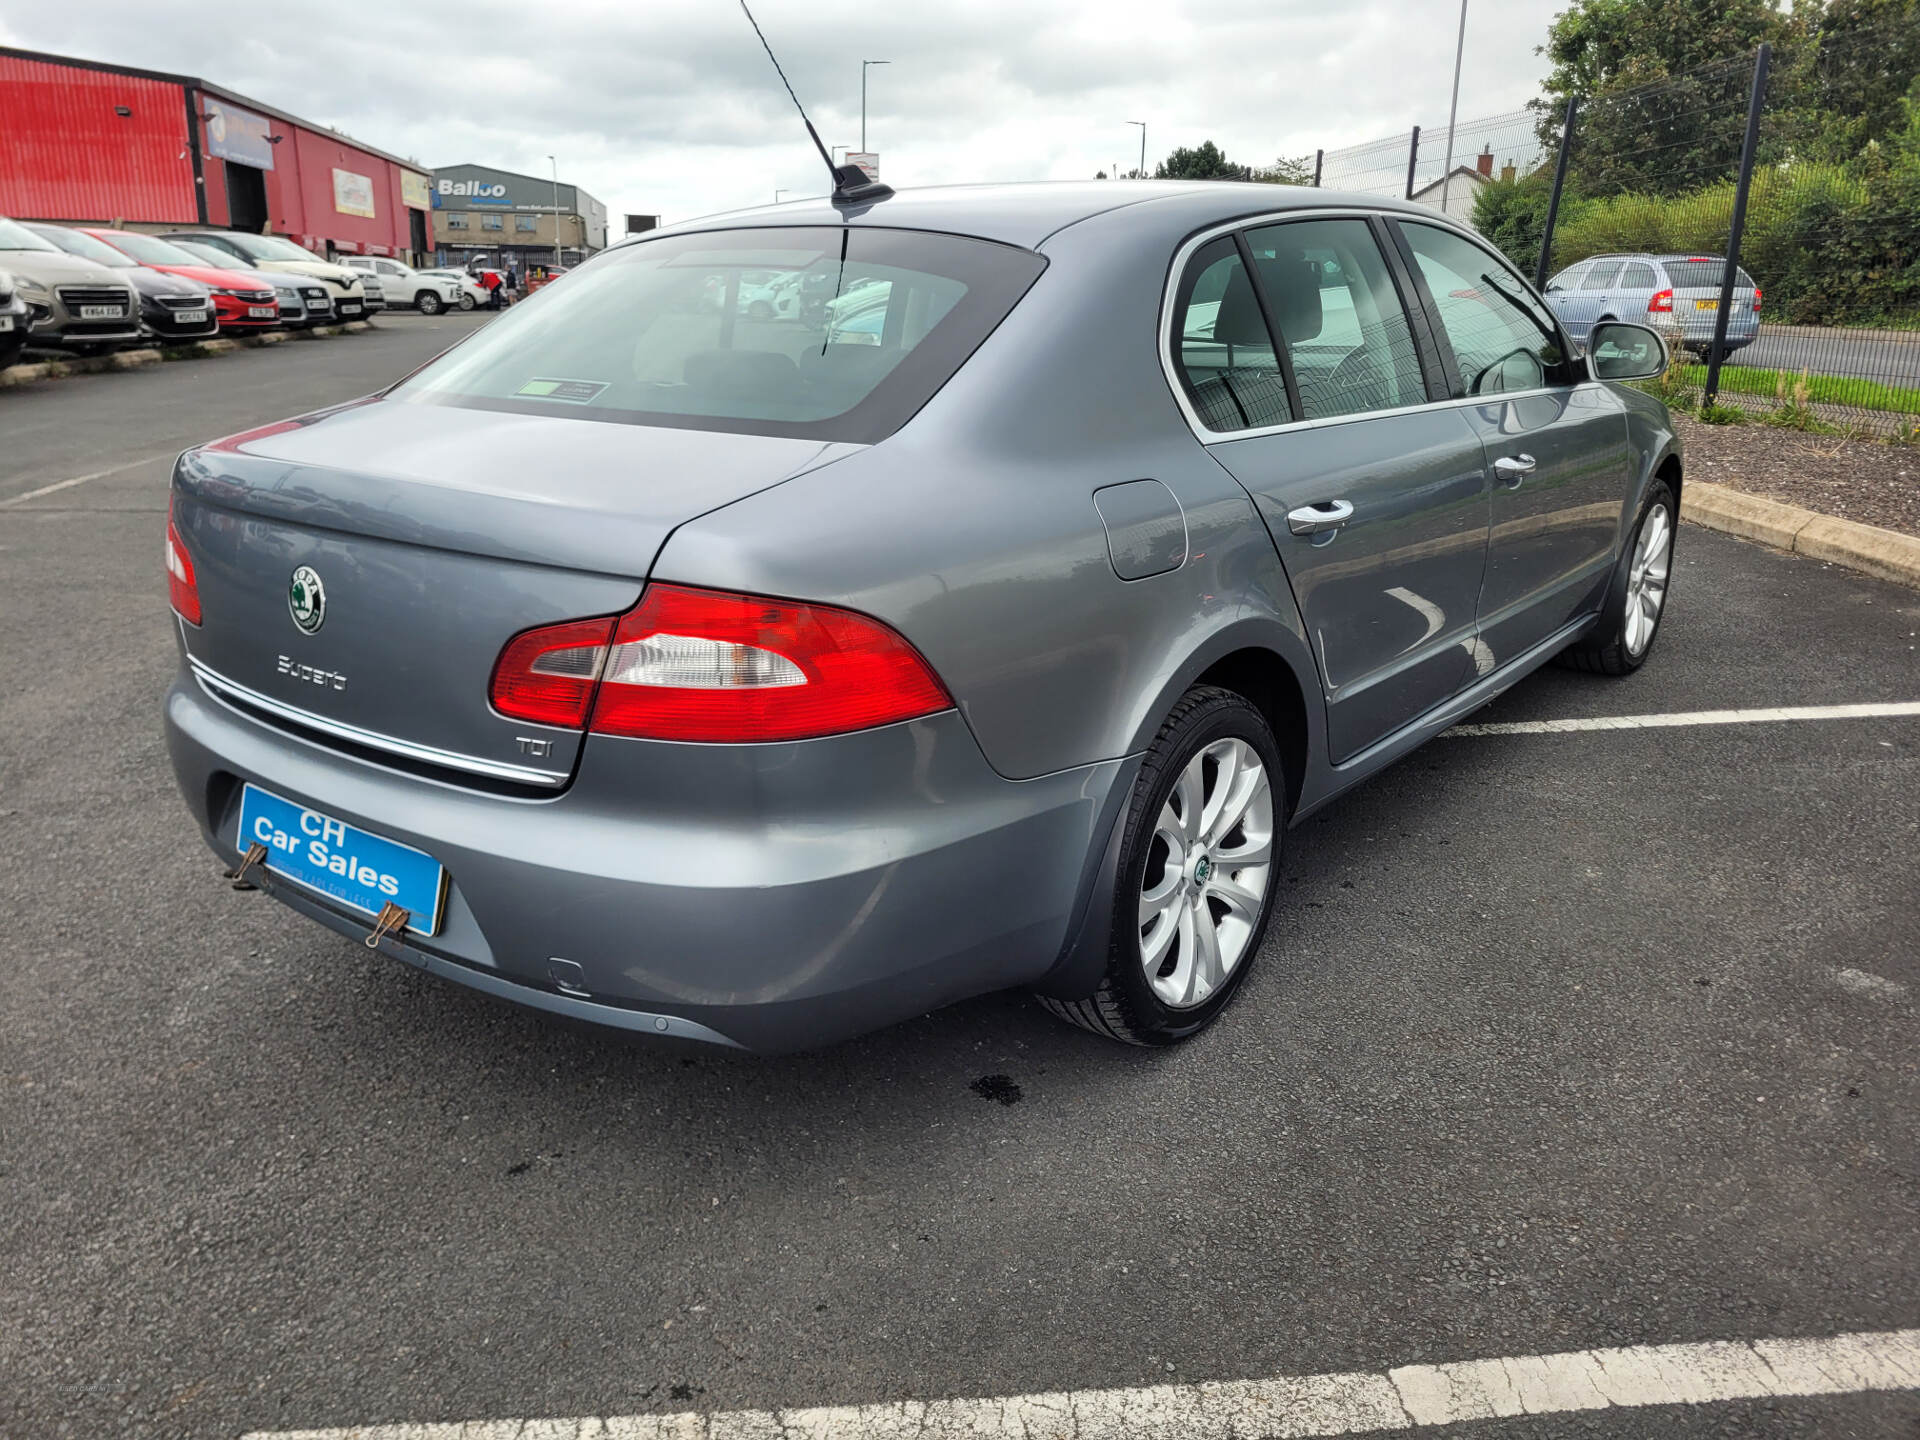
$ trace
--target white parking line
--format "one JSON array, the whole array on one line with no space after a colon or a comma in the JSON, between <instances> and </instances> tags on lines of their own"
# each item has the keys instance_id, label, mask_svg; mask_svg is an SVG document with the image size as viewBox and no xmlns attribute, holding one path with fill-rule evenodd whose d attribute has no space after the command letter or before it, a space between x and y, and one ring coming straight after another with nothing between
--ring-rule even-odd
<instances>
[{"instance_id":1,"label":"white parking line","mask_svg":"<svg viewBox=\"0 0 1920 1440\"><path fill-rule=\"evenodd\" d=\"M1825 1337L1639 1346L1302 1377L795 1410L374 1425L336 1429L251 1433L242 1440L962 1440L1250 1440L1254 1437L1311 1437L1403 1431L1496 1417L1920 1388L1920 1329Z\"/></svg>"},{"instance_id":2,"label":"white parking line","mask_svg":"<svg viewBox=\"0 0 1920 1440\"><path fill-rule=\"evenodd\" d=\"M1443 733L1450 736L1463 737L1514 734L1549 734L1597 731L1823 720L1920 716L1920 702L1892 702L1818 706L1723 710L1535 721L1458 725Z\"/></svg>"},{"instance_id":3,"label":"white parking line","mask_svg":"<svg viewBox=\"0 0 1920 1440\"><path fill-rule=\"evenodd\" d=\"M169 458L177 452L170 451L151 455L103 470L55 482L25 493L0 501L0 508L6 508L129 470L156 460Z\"/></svg>"}]
</instances>

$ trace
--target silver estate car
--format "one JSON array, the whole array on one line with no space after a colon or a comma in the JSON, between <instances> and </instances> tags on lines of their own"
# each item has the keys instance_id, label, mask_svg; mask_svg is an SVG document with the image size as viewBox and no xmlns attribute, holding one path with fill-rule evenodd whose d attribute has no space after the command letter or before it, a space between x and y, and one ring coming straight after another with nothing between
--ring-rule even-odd
<instances>
[{"instance_id":1,"label":"silver estate car","mask_svg":"<svg viewBox=\"0 0 1920 1440\"><path fill-rule=\"evenodd\" d=\"M1547 283L1545 297L1572 338L1584 344L1595 324L1618 320L1650 325L1688 350L1704 351L1712 346L1725 271L1725 258L1716 256L1631 254L1596 256L1564 269ZM1728 353L1749 345L1758 337L1763 293L1744 268L1738 268L1726 333Z\"/></svg>"},{"instance_id":2,"label":"silver estate car","mask_svg":"<svg viewBox=\"0 0 1920 1440\"><path fill-rule=\"evenodd\" d=\"M1247 978L1276 901L1289 829L1554 657L1608 676L1635 672L1654 647L1669 578L1682 458L1665 408L1621 381L1659 372L1662 342L1643 326L1597 326L1582 357L1524 278L1471 233L1411 204L1262 185L1145 183L935 188L862 203L793 203L661 229L605 252L377 395L190 449L174 470L165 554L182 664L165 702L165 733L182 794L215 854L246 884L386 955L502 998L639 1032L772 1051L815 1046L992 989L1031 987L1061 1016L1116 1040L1167 1045L1207 1026ZM781 271L809 301L789 317L744 312L739 287Z\"/></svg>"}]
</instances>

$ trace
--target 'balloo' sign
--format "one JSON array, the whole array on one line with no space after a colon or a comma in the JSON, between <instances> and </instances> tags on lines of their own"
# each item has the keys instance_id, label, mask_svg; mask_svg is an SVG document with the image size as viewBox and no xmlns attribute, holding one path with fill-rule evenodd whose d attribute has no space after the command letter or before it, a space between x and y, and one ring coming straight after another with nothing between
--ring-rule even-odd
<instances>
[{"instance_id":1,"label":"'balloo' sign","mask_svg":"<svg viewBox=\"0 0 1920 1440\"><path fill-rule=\"evenodd\" d=\"M506 185L500 183L475 180L458 180L450 178L439 178L436 183L436 199L458 199L472 205L508 205Z\"/></svg>"}]
</instances>

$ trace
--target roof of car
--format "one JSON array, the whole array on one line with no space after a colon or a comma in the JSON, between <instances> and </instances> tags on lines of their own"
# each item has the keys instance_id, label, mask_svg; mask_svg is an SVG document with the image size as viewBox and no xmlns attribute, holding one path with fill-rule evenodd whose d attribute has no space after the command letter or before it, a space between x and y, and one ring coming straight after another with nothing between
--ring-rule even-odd
<instances>
[{"instance_id":1,"label":"roof of car","mask_svg":"<svg viewBox=\"0 0 1920 1440\"><path fill-rule=\"evenodd\" d=\"M661 235L765 226L798 226L856 224L963 234L1033 248L1059 230L1094 217L1133 207L1174 208L1196 228L1242 216L1297 208L1348 207L1397 211L1429 219L1440 218L1434 209L1393 199L1292 186L1228 182L1154 181L1072 181L962 185L905 189L870 205L834 206L826 195L698 218L627 238L619 244L643 242Z\"/></svg>"}]
</instances>

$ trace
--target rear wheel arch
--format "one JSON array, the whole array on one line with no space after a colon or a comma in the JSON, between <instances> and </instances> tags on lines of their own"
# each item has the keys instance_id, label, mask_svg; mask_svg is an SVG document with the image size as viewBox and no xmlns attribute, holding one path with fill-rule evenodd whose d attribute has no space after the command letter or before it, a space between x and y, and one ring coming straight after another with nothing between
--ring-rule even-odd
<instances>
[{"instance_id":1,"label":"rear wheel arch","mask_svg":"<svg viewBox=\"0 0 1920 1440\"><path fill-rule=\"evenodd\" d=\"M1285 767L1289 814L1297 806L1306 769L1308 746L1308 712L1304 693L1295 672L1277 652L1263 647L1252 646L1236 650L1209 665L1192 684L1218 687L1241 695L1261 711L1280 749Z\"/></svg>"}]
</instances>

